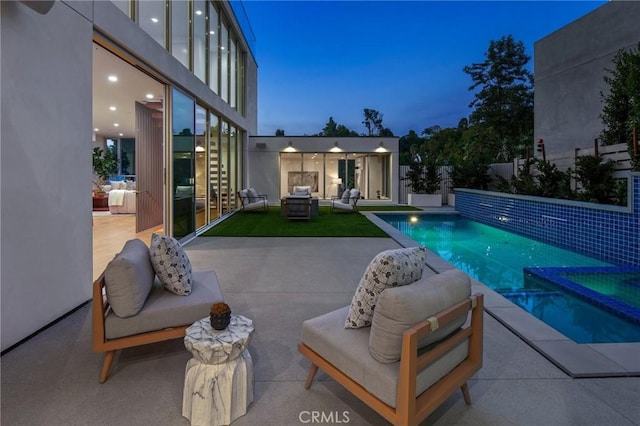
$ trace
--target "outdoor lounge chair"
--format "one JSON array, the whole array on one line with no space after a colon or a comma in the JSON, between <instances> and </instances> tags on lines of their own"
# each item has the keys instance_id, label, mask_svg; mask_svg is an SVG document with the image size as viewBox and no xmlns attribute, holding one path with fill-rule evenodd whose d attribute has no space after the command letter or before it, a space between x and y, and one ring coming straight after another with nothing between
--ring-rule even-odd
<instances>
[{"instance_id":1,"label":"outdoor lounge chair","mask_svg":"<svg viewBox=\"0 0 640 426\"><path fill-rule=\"evenodd\" d=\"M298 346L300 352L312 362L304 387L308 390L319 368L387 420L395 425L417 425L449 398L457 389L461 389L465 404L471 404L467 381L482 367L483 343L483 295L479 293L471 295L470 277L457 269L438 274L419 278L413 282L398 282L416 271L406 271L425 260L405 262L395 251L379 254L372 262L362 278L351 305L305 321L302 326L302 338ZM400 271L384 290L379 290L379 284L396 271ZM362 322L362 314L366 314L367 308L373 309L372 319ZM376 293L376 287L380 292L376 299L366 300ZM466 325L469 312L471 319Z\"/></svg>"},{"instance_id":2,"label":"outdoor lounge chair","mask_svg":"<svg viewBox=\"0 0 640 426\"><path fill-rule=\"evenodd\" d=\"M266 195L262 194L258 194L252 187L248 189L244 189L238 192L237 195L240 200L240 209L243 211L268 211L268 203Z\"/></svg>"},{"instance_id":3,"label":"outdoor lounge chair","mask_svg":"<svg viewBox=\"0 0 640 426\"><path fill-rule=\"evenodd\" d=\"M357 203L360 197L360 191L356 189L347 189L341 197L333 196L331 199L330 212L333 213L334 209L351 212L358 212Z\"/></svg>"}]
</instances>

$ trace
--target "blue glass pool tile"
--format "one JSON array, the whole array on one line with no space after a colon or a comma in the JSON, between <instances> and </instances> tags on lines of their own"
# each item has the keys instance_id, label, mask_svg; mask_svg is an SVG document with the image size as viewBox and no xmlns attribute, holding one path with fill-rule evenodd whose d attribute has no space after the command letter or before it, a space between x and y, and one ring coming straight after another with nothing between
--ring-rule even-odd
<instances>
[{"instance_id":1,"label":"blue glass pool tile","mask_svg":"<svg viewBox=\"0 0 640 426\"><path fill-rule=\"evenodd\" d=\"M574 274L578 273L588 275L597 274L640 273L640 268L632 266L618 266L614 267L570 267L558 268L554 267L540 268L524 268L525 273L533 275L543 279L548 283L571 293L577 297L596 305L607 311L632 323L640 325L640 309L616 299L590 289L566 277L567 274Z\"/></svg>"},{"instance_id":2,"label":"blue glass pool tile","mask_svg":"<svg viewBox=\"0 0 640 426\"><path fill-rule=\"evenodd\" d=\"M456 209L464 216L479 222L543 241L615 264L640 266L640 174L632 174L633 185L632 212L625 212L602 210L571 205L562 205L534 199L528 200L515 199L487 194L481 194L459 191L456 197Z\"/></svg>"}]
</instances>

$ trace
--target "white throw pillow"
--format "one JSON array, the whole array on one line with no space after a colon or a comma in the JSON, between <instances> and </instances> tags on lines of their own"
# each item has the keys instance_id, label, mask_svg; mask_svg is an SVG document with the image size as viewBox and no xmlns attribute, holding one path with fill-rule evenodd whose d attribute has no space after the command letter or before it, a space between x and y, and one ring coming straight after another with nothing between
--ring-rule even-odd
<instances>
[{"instance_id":1,"label":"white throw pillow","mask_svg":"<svg viewBox=\"0 0 640 426\"><path fill-rule=\"evenodd\" d=\"M247 192L249 203L253 203L259 200L257 191L253 188L249 188L247 191Z\"/></svg>"},{"instance_id":2,"label":"white throw pillow","mask_svg":"<svg viewBox=\"0 0 640 426\"><path fill-rule=\"evenodd\" d=\"M406 285L418 280L422 277L426 256L426 248L418 247L386 250L375 256L365 271L354 294L345 323L345 328L358 328L370 326L377 300L380 294L387 288Z\"/></svg>"},{"instance_id":3,"label":"white throw pillow","mask_svg":"<svg viewBox=\"0 0 640 426\"><path fill-rule=\"evenodd\" d=\"M181 295L185 296L191 294L192 282L192 268L188 256L178 241L172 237L153 234L150 247L150 255L151 263L156 274L165 289L177 295Z\"/></svg>"},{"instance_id":4,"label":"white throw pillow","mask_svg":"<svg viewBox=\"0 0 640 426\"><path fill-rule=\"evenodd\" d=\"M356 189L352 189L350 193L350 200L351 204L355 204L358 199L359 199L360 195L360 191Z\"/></svg>"},{"instance_id":5,"label":"white throw pillow","mask_svg":"<svg viewBox=\"0 0 640 426\"><path fill-rule=\"evenodd\" d=\"M341 202L345 204L349 204L350 195L351 193L350 189L346 189L343 193L341 198Z\"/></svg>"}]
</instances>

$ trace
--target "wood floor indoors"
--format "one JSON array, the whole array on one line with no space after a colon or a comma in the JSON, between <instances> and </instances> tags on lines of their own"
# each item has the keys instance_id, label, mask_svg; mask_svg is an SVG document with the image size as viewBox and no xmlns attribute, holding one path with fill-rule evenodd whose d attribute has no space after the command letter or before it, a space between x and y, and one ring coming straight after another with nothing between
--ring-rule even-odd
<instances>
[{"instance_id":1,"label":"wood floor indoors","mask_svg":"<svg viewBox=\"0 0 640 426\"><path fill-rule=\"evenodd\" d=\"M103 271L108 263L121 249L126 241L137 237L149 245L152 233L162 233L163 229L162 226L138 233L135 232L135 225L136 219L135 215L105 215L102 214L93 216L93 280L96 280Z\"/></svg>"}]
</instances>

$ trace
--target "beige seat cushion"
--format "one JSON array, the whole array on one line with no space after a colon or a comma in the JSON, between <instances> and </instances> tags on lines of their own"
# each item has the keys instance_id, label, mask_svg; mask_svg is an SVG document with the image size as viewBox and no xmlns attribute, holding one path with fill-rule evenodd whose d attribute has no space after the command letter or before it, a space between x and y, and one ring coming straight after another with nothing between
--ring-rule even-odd
<instances>
[{"instance_id":1,"label":"beige seat cushion","mask_svg":"<svg viewBox=\"0 0 640 426\"><path fill-rule=\"evenodd\" d=\"M471 293L470 278L460 270L455 269L439 274L423 278L418 281L405 286L386 289L380 295L373 315L369 343L370 354L377 360L384 363L392 363L400 360L402 337L406 330L447 308L468 298ZM450 323L441 327L418 341L418 348L422 348L440 340L460 328L466 321L468 314L466 313Z\"/></svg>"},{"instance_id":2,"label":"beige seat cushion","mask_svg":"<svg viewBox=\"0 0 640 426\"><path fill-rule=\"evenodd\" d=\"M197 320L208 317L210 308L213 303L225 301L219 285L217 277L214 271L193 272L192 293L188 296L179 296L165 290L157 278L150 293L143 307L137 315L126 318L119 317L109 310L105 319L105 337L110 339L173 327L191 324Z\"/></svg>"},{"instance_id":3,"label":"beige seat cushion","mask_svg":"<svg viewBox=\"0 0 640 426\"><path fill-rule=\"evenodd\" d=\"M399 362L388 364L380 363L369 354L369 328L344 329L344 318L350 307L346 306L337 310L303 322L302 329L302 342L338 369L378 398L392 407L396 407L397 383L399 371ZM418 374L416 386L416 393L420 394L439 380L467 357L468 351L468 338L453 349L447 356L443 357Z\"/></svg>"}]
</instances>

